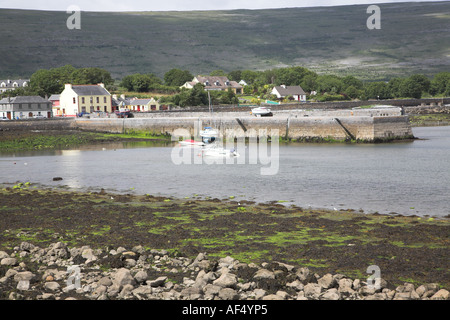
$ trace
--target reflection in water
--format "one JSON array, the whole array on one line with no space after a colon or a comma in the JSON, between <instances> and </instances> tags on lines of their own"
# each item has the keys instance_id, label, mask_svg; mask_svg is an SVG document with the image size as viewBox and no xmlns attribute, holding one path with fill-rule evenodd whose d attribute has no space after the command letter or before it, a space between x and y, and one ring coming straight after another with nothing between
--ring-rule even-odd
<instances>
[{"instance_id":1,"label":"reflection in water","mask_svg":"<svg viewBox=\"0 0 450 320\"><path fill-rule=\"evenodd\" d=\"M280 144L279 149L278 169L275 175L261 175L261 168L269 166L250 157L251 151L259 147L252 144L238 147L238 152L244 155L233 162L209 163L200 160L187 163L174 163L171 159L173 144L152 145L133 142L125 145L103 144L86 149L37 152L0 156L0 183L22 181L54 186L65 186L98 191L103 188L109 191L182 197L202 196L223 199L232 196L237 200L244 199L260 202L284 200L285 204L342 209L362 209L366 212L371 212L447 216L450 212L448 202L450 170L450 127L433 128L414 128L414 135L424 139L408 143L370 144ZM51 181L56 175L64 179L59 182Z\"/></svg>"}]
</instances>

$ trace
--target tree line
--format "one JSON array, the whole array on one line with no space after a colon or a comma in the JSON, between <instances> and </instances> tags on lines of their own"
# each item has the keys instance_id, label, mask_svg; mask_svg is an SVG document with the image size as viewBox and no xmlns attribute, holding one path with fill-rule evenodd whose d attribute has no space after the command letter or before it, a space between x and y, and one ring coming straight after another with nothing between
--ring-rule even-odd
<instances>
[{"instance_id":1,"label":"tree line","mask_svg":"<svg viewBox=\"0 0 450 320\"><path fill-rule=\"evenodd\" d=\"M298 85L302 87L310 100L320 101L385 99L400 98L420 98L424 96L450 96L450 72L441 72L431 77L420 74L416 74L406 77L398 77L385 81L363 81L353 76L341 76L326 74L318 74L304 67L296 66L259 71L249 70L235 70L227 73L222 70L214 70L209 75L226 76L231 80L237 81L244 80L247 84L244 88L244 94L265 99L275 99L271 94L273 86L280 85L294 86ZM87 68L76 68L70 65L56 68L38 70L31 76L29 86L4 93L3 96L10 95L39 95L43 97L61 93L65 83L80 84L93 84L104 83L107 89L112 91L149 92L169 95L162 98L163 102L182 106L193 105L206 105L208 101L207 93L198 85L192 90L179 88L185 83L192 80L194 76L190 71L174 68L170 70L161 78L151 73L125 75L120 81L115 81L107 70L93 67ZM218 92L210 92L210 97L213 104L238 104L238 99L232 91Z\"/></svg>"}]
</instances>

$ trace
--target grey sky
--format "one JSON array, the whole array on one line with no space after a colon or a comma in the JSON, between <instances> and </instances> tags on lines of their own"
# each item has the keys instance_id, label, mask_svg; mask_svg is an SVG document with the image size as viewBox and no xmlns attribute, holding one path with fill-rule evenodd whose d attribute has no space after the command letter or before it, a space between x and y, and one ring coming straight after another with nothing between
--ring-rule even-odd
<instances>
[{"instance_id":1,"label":"grey sky","mask_svg":"<svg viewBox=\"0 0 450 320\"><path fill-rule=\"evenodd\" d=\"M367 4L366 5L384 3L406 2L409 0L277 0L255 0L251 1L245 0L168 0L164 1L158 0L43 0L0 0L0 8L10 8L65 11L69 6L74 5L78 6L82 11L163 11L176 10L180 11L193 10L217 10L240 9L257 9L274 8L297 7L332 6L338 5ZM413 2L418 2L421 0L413 0Z\"/></svg>"}]
</instances>

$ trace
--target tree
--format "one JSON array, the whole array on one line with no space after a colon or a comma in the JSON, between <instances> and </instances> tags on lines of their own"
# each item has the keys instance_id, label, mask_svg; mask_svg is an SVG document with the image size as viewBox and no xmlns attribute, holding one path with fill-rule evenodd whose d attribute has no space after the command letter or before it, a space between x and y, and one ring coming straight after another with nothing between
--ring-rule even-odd
<instances>
[{"instance_id":1,"label":"tree","mask_svg":"<svg viewBox=\"0 0 450 320\"><path fill-rule=\"evenodd\" d=\"M391 78L388 83L388 87L389 91L392 96L393 97L397 98L401 97L400 87L404 79L400 78Z\"/></svg>"},{"instance_id":2,"label":"tree","mask_svg":"<svg viewBox=\"0 0 450 320\"><path fill-rule=\"evenodd\" d=\"M247 81L246 82L248 85L253 84L256 80L260 72L249 70L243 70L241 73L241 80Z\"/></svg>"},{"instance_id":3,"label":"tree","mask_svg":"<svg viewBox=\"0 0 450 320\"><path fill-rule=\"evenodd\" d=\"M235 81L240 82L238 81L242 80L242 71L240 70L235 70L228 73L228 76L229 80Z\"/></svg>"},{"instance_id":4,"label":"tree","mask_svg":"<svg viewBox=\"0 0 450 320\"><path fill-rule=\"evenodd\" d=\"M420 99L422 95L422 85L418 82L411 78L408 78L403 81L402 82L399 87L399 92L402 97L408 97L413 98Z\"/></svg>"},{"instance_id":5,"label":"tree","mask_svg":"<svg viewBox=\"0 0 450 320\"><path fill-rule=\"evenodd\" d=\"M193 75L187 70L182 70L175 68L174 68L164 74L164 83L169 86L176 86L178 87L189 81L192 81L193 77Z\"/></svg>"},{"instance_id":6,"label":"tree","mask_svg":"<svg viewBox=\"0 0 450 320\"><path fill-rule=\"evenodd\" d=\"M293 86L299 85L303 82L304 77L314 75L315 73L303 67L295 66L296 67L280 68L275 70L276 79L275 80L275 84L279 85L284 84L284 85Z\"/></svg>"},{"instance_id":7,"label":"tree","mask_svg":"<svg viewBox=\"0 0 450 320\"><path fill-rule=\"evenodd\" d=\"M153 74L149 73L150 74L138 74L128 75L123 78L120 85L129 91L142 92L148 92L152 88L156 86L161 86L162 80Z\"/></svg>"},{"instance_id":8,"label":"tree","mask_svg":"<svg viewBox=\"0 0 450 320\"><path fill-rule=\"evenodd\" d=\"M72 74L72 78L73 84L94 84L103 83L106 85L112 84L115 82L112 78L110 73L106 70L99 68L93 67L95 68L84 68L76 69Z\"/></svg>"},{"instance_id":9,"label":"tree","mask_svg":"<svg viewBox=\"0 0 450 320\"><path fill-rule=\"evenodd\" d=\"M61 84L56 75L53 71L45 69L40 69L34 73L30 78L30 85L32 90L42 97L49 96L52 94L56 94L62 92L64 84Z\"/></svg>"},{"instance_id":10,"label":"tree","mask_svg":"<svg viewBox=\"0 0 450 320\"><path fill-rule=\"evenodd\" d=\"M430 87L431 83L430 79L424 75L420 74L416 74L409 77L410 80L415 82L420 86L421 90L422 93L427 92L429 92Z\"/></svg>"},{"instance_id":11,"label":"tree","mask_svg":"<svg viewBox=\"0 0 450 320\"><path fill-rule=\"evenodd\" d=\"M430 86L430 90L429 90L432 95L443 94L448 90L448 84L450 81L450 72L441 72L437 74L436 74L431 81Z\"/></svg>"},{"instance_id":12,"label":"tree","mask_svg":"<svg viewBox=\"0 0 450 320\"><path fill-rule=\"evenodd\" d=\"M210 75L211 76L226 76L226 73L222 70L215 70L211 72Z\"/></svg>"},{"instance_id":13,"label":"tree","mask_svg":"<svg viewBox=\"0 0 450 320\"><path fill-rule=\"evenodd\" d=\"M304 77L300 85L305 90L303 91L308 92L315 91L317 88L317 74L309 74Z\"/></svg>"},{"instance_id":14,"label":"tree","mask_svg":"<svg viewBox=\"0 0 450 320\"><path fill-rule=\"evenodd\" d=\"M348 88L348 87L352 86L357 89L362 89L363 87L363 82L355 77L353 76L347 76L343 78L342 77L343 84L344 82L344 87Z\"/></svg>"},{"instance_id":15,"label":"tree","mask_svg":"<svg viewBox=\"0 0 450 320\"><path fill-rule=\"evenodd\" d=\"M340 77L333 75L322 75L317 78L317 91L321 93L337 94L342 92L343 87L344 83Z\"/></svg>"},{"instance_id":16,"label":"tree","mask_svg":"<svg viewBox=\"0 0 450 320\"><path fill-rule=\"evenodd\" d=\"M380 81L376 82L372 82L365 85L364 90L364 94L366 99L387 99L392 98L389 88L387 83Z\"/></svg>"}]
</instances>

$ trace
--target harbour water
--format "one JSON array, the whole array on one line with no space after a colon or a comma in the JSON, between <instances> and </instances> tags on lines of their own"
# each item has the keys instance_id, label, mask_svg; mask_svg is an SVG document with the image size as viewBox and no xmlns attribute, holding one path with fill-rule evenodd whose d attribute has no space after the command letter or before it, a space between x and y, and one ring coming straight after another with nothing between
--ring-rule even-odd
<instances>
[{"instance_id":1,"label":"harbour water","mask_svg":"<svg viewBox=\"0 0 450 320\"><path fill-rule=\"evenodd\" d=\"M423 216L446 216L450 214L450 127L423 127L413 129L413 134L420 139L409 142L378 144L300 144L296 143L267 145L268 151L253 144L237 147L241 157L226 161L208 161L198 156L198 150L192 149L190 156L181 161L179 145L104 145L83 150L66 150L9 154L0 152L0 183L30 182L37 185L56 186L85 191L98 191L103 188L108 192L147 194L177 197L202 198L210 197L222 199L247 200L259 202L277 201L286 205L293 204L303 207L362 210L366 212L394 213ZM53 181L53 177L62 177L62 181Z\"/></svg>"}]
</instances>

